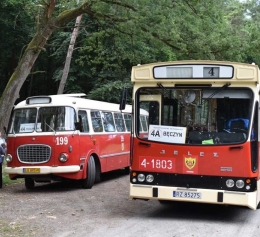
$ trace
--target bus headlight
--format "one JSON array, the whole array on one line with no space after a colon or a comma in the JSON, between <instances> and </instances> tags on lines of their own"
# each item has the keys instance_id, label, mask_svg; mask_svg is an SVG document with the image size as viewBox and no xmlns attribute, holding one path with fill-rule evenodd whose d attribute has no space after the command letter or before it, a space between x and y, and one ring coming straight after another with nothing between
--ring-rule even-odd
<instances>
[{"instance_id":1,"label":"bus headlight","mask_svg":"<svg viewBox=\"0 0 260 237\"><path fill-rule=\"evenodd\" d=\"M244 186L244 181L242 180L237 180L236 183L236 187L239 188L243 188Z\"/></svg>"},{"instance_id":2,"label":"bus headlight","mask_svg":"<svg viewBox=\"0 0 260 237\"><path fill-rule=\"evenodd\" d=\"M68 159L68 155L65 153L61 153L59 156L59 158L60 162L64 162L63 163L67 161Z\"/></svg>"},{"instance_id":3,"label":"bus headlight","mask_svg":"<svg viewBox=\"0 0 260 237\"><path fill-rule=\"evenodd\" d=\"M138 174L137 178L139 182L144 182L145 178L145 175L143 174Z\"/></svg>"},{"instance_id":4,"label":"bus headlight","mask_svg":"<svg viewBox=\"0 0 260 237\"><path fill-rule=\"evenodd\" d=\"M226 185L229 189L230 188L234 187L234 180L230 179L226 180Z\"/></svg>"},{"instance_id":5,"label":"bus headlight","mask_svg":"<svg viewBox=\"0 0 260 237\"><path fill-rule=\"evenodd\" d=\"M146 176L146 182L150 183L154 181L154 176L150 174Z\"/></svg>"},{"instance_id":6,"label":"bus headlight","mask_svg":"<svg viewBox=\"0 0 260 237\"><path fill-rule=\"evenodd\" d=\"M8 153L5 157L5 158L7 162L11 162L12 160L12 156L9 154Z\"/></svg>"}]
</instances>

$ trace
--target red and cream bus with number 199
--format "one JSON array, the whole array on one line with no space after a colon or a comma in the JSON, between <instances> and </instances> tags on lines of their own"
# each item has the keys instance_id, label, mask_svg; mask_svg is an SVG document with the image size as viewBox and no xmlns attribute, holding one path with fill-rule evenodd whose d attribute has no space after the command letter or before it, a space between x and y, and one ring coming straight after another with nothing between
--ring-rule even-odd
<instances>
[{"instance_id":1,"label":"red and cream bus with number 199","mask_svg":"<svg viewBox=\"0 0 260 237\"><path fill-rule=\"evenodd\" d=\"M86 94L61 94L63 95L40 96L30 97L15 106L8 128L7 135L7 156L6 154L7 167L3 170L9 174L10 179L24 178L26 189L32 189L36 182L46 182L66 179L77 180L81 180L83 188L91 188L95 182L99 182L101 173L123 168L129 171L130 159L130 141L132 110L132 106L128 105L123 112L119 110L119 105L82 98ZM146 121L148 112L143 111L141 118Z\"/></svg>"},{"instance_id":2,"label":"red and cream bus with number 199","mask_svg":"<svg viewBox=\"0 0 260 237\"><path fill-rule=\"evenodd\" d=\"M130 199L158 200L163 203L170 201L177 201L246 206L254 210L259 207L260 194L259 149L259 70L258 66L250 64L220 61L202 61L182 61L155 63L133 67L131 79L133 83L134 119L133 137L131 145ZM148 120L149 128L147 137L140 137L140 108L145 109L149 114Z\"/></svg>"}]
</instances>

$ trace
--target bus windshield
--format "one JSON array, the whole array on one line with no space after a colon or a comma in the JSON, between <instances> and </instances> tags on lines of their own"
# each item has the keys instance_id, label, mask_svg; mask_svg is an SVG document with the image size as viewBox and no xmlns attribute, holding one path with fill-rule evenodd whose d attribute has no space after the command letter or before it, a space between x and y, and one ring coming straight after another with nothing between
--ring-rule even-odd
<instances>
[{"instance_id":1,"label":"bus windshield","mask_svg":"<svg viewBox=\"0 0 260 237\"><path fill-rule=\"evenodd\" d=\"M240 143L245 142L249 135L249 130L250 118L252 111L253 92L249 89L233 88L229 88L228 84L221 87L199 88L173 88L160 86L156 87L143 87L137 90L137 107L144 109L149 112L149 135L148 140L160 142L186 144L196 144L209 145L227 143ZM138 132L141 129L137 129L137 134L140 139L142 137ZM251 136L254 135L252 130Z\"/></svg>"},{"instance_id":2,"label":"bus windshield","mask_svg":"<svg viewBox=\"0 0 260 237\"><path fill-rule=\"evenodd\" d=\"M66 131L70 131L75 130L76 115L75 111L72 107L60 106L55 107L42 107L38 109L36 108L19 109L15 110L10 128L9 133L16 133L14 134L23 133L31 133L35 131L38 132L47 132Z\"/></svg>"}]
</instances>

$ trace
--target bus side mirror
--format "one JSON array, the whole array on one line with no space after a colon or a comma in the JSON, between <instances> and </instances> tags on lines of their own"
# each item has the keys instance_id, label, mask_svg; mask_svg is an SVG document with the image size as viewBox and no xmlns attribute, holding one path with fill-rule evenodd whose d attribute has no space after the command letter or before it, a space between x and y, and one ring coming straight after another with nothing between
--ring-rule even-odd
<instances>
[{"instance_id":1,"label":"bus side mirror","mask_svg":"<svg viewBox=\"0 0 260 237\"><path fill-rule=\"evenodd\" d=\"M126 106L127 93L127 89L125 88L124 87L121 93L121 96L119 110L124 110Z\"/></svg>"}]
</instances>

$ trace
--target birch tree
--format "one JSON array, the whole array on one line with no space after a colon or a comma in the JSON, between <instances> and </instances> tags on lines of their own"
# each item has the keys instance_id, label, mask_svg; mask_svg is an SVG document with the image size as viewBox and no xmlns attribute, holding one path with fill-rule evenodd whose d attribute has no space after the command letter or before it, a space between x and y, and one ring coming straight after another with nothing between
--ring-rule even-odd
<instances>
[{"instance_id":1,"label":"birch tree","mask_svg":"<svg viewBox=\"0 0 260 237\"><path fill-rule=\"evenodd\" d=\"M61 1L57 0L45 0L37 2L42 3L38 5L42 10L37 19L37 30L32 39L27 46L16 68L10 78L1 97L0 102L0 129L3 129L4 126L7 126L12 109L15 102L19 96L19 92L23 84L30 73L33 66L37 58L41 52L45 50L46 43L50 37L55 31L60 30L69 22L75 19L79 16L85 13L90 15L94 18L101 18L106 19L109 21L113 20L116 21L121 21L121 19L111 19L114 18L110 15L105 14L101 14L92 9L92 5L94 1L88 0L84 0L82 4L77 7L71 9L67 9L59 13L54 11L72 2L76 5L76 2L68 0ZM127 4L117 3L116 1L112 1L111 4L119 4L124 7L129 8L133 8Z\"/></svg>"},{"instance_id":2,"label":"birch tree","mask_svg":"<svg viewBox=\"0 0 260 237\"><path fill-rule=\"evenodd\" d=\"M79 30L81 19L82 19L82 15L81 15L77 17L74 29L72 33L70 44L68 50L67 55L63 72L59 86L57 94L62 94L64 90L66 83L69 72L71 60L74 48L74 47Z\"/></svg>"}]
</instances>

